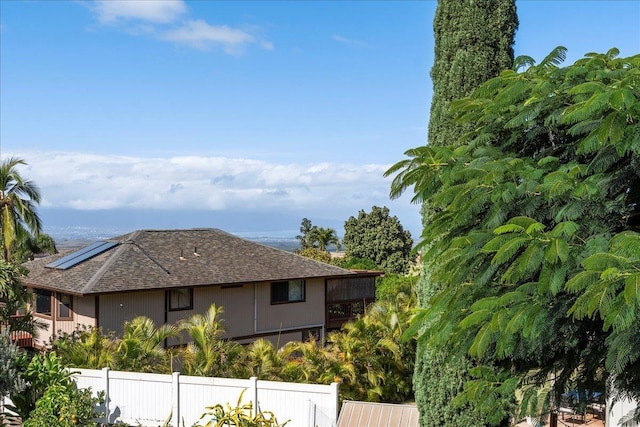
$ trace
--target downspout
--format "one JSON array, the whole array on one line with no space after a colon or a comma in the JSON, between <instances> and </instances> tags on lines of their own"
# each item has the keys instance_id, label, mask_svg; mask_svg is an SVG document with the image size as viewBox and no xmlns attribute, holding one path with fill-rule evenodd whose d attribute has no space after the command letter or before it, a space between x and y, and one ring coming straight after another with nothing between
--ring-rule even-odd
<instances>
[{"instance_id":1,"label":"downspout","mask_svg":"<svg viewBox=\"0 0 640 427\"><path fill-rule=\"evenodd\" d=\"M254 334L258 333L258 318L257 289L257 283L254 283Z\"/></svg>"}]
</instances>

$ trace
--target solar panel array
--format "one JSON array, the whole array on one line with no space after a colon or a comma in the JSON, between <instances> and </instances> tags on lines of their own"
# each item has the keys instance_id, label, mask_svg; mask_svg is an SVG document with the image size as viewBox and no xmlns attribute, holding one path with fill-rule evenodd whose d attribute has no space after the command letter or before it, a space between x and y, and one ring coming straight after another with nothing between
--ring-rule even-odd
<instances>
[{"instance_id":1,"label":"solar panel array","mask_svg":"<svg viewBox=\"0 0 640 427\"><path fill-rule=\"evenodd\" d=\"M65 270L104 252L109 249L110 249L118 244L117 242L99 241L72 253L48 264L44 267L61 270Z\"/></svg>"}]
</instances>

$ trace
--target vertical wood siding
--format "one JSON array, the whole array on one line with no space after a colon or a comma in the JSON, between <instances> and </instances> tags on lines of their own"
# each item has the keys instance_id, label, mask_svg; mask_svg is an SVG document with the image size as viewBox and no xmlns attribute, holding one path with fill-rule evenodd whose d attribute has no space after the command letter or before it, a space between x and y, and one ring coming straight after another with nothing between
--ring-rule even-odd
<instances>
[{"instance_id":1,"label":"vertical wood siding","mask_svg":"<svg viewBox=\"0 0 640 427\"><path fill-rule=\"evenodd\" d=\"M257 318L258 329L256 333L289 329L314 325L324 325L325 297L324 279L311 279L306 281L305 298L304 302L277 304L271 305L270 284L258 285L257 292Z\"/></svg>"},{"instance_id":2,"label":"vertical wood siding","mask_svg":"<svg viewBox=\"0 0 640 427\"><path fill-rule=\"evenodd\" d=\"M151 318L157 326L164 324L165 301L164 295L164 291L145 291L139 292L122 293L99 295L99 320L98 325L102 328L104 332L113 331L118 335L122 334L122 328L125 321L130 320L138 316L145 316Z\"/></svg>"}]
</instances>

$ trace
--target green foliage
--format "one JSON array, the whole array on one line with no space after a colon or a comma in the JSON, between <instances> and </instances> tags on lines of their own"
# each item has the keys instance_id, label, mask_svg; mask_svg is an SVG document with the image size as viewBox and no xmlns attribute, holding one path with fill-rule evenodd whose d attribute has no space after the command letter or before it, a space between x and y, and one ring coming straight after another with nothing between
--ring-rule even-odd
<instances>
[{"instance_id":1,"label":"green foliage","mask_svg":"<svg viewBox=\"0 0 640 427\"><path fill-rule=\"evenodd\" d=\"M480 2L468 0L439 0L433 24L435 39L435 56L431 74L434 90L429 121L429 146L450 146L455 144L464 129L455 123L449 112L451 102L469 94L488 79L498 75L501 71L512 66L514 37L518 24L514 0L497 0L490 2Z\"/></svg>"},{"instance_id":2,"label":"green foliage","mask_svg":"<svg viewBox=\"0 0 640 427\"><path fill-rule=\"evenodd\" d=\"M81 326L71 333L66 333L58 334L55 339L50 344L53 351L58 354L64 365L70 367L93 369L100 369L106 367L113 369L116 367L115 354L117 347L117 339L113 333L104 334L100 328Z\"/></svg>"},{"instance_id":3,"label":"green foliage","mask_svg":"<svg viewBox=\"0 0 640 427\"><path fill-rule=\"evenodd\" d=\"M18 360L18 364L27 387L22 390L9 395L14 405L8 408L20 415L24 419L28 418L29 414L35 407L37 402L51 386L58 386L69 390L73 388L74 384L70 373L65 369L60 360L54 352L44 354L36 354L31 357L26 353L22 353Z\"/></svg>"},{"instance_id":4,"label":"green foliage","mask_svg":"<svg viewBox=\"0 0 640 427\"><path fill-rule=\"evenodd\" d=\"M0 396L5 396L15 394L23 391L26 385L19 368L18 359L20 352L16 345L12 342L9 329L4 328L0 332Z\"/></svg>"},{"instance_id":5,"label":"green foliage","mask_svg":"<svg viewBox=\"0 0 640 427\"><path fill-rule=\"evenodd\" d=\"M324 228L313 225L309 219L303 218L300 229L300 235L295 236L300 242L300 249L303 251L314 249L321 251L327 252L329 246L333 245L338 251L340 248L340 242L335 229L331 228Z\"/></svg>"},{"instance_id":6,"label":"green foliage","mask_svg":"<svg viewBox=\"0 0 640 427\"><path fill-rule=\"evenodd\" d=\"M11 256L11 261L16 264L20 264L29 260L33 260L35 255L44 253L49 254L53 254L57 253L55 242L48 234L42 233L35 235L26 233L17 241L15 243Z\"/></svg>"},{"instance_id":7,"label":"green foliage","mask_svg":"<svg viewBox=\"0 0 640 427\"><path fill-rule=\"evenodd\" d=\"M321 250L317 248L310 247L310 248L301 249L298 253L299 255L322 262L327 263L331 263L331 255L327 252L325 250Z\"/></svg>"},{"instance_id":8,"label":"green foliage","mask_svg":"<svg viewBox=\"0 0 640 427\"><path fill-rule=\"evenodd\" d=\"M639 319L640 221L640 55L619 59L615 48L604 54L591 53L567 67L559 67L566 50L560 46L541 62L520 72L509 70L480 86L471 96L453 103L459 123L472 125L474 130L462 136L459 147L422 147L406 152L410 159L397 163L388 172L396 174L391 192L395 197L410 188L433 209L429 224L425 225L423 246L430 276L440 287L431 295L412 326L412 332L419 333L421 343L444 352L450 357L470 356L477 367L458 401L474 403L484 413L496 412L494 401L520 387L530 390L522 396L521 410L548 407L548 400L569 388L603 390L605 378L610 374L617 391L628 397L640 398L640 356L637 334ZM547 404L539 404L542 395Z\"/></svg>"},{"instance_id":9,"label":"green foliage","mask_svg":"<svg viewBox=\"0 0 640 427\"><path fill-rule=\"evenodd\" d=\"M140 372L152 372L171 373L171 353L165 349L165 339L178 336L178 327L168 324L157 327L151 319L143 316L139 316L124 323L122 339L117 344L115 356L115 367L120 370Z\"/></svg>"},{"instance_id":10,"label":"green foliage","mask_svg":"<svg viewBox=\"0 0 640 427\"><path fill-rule=\"evenodd\" d=\"M243 348L238 344L222 337L225 331L220 319L223 309L213 304L205 314L195 314L179 323L178 329L188 334L188 344L178 352L183 366L183 372L188 375L205 376L234 377L242 367Z\"/></svg>"},{"instance_id":11,"label":"green foliage","mask_svg":"<svg viewBox=\"0 0 640 427\"><path fill-rule=\"evenodd\" d=\"M74 387L68 387L61 384L51 384L37 402L35 408L30 414L23 424L24 427L39 427L43 426L54 427L96 427L96 419L101 415L96 411L97 406L103 402L103 397L92 397L91 390L87 389L80 390Z\"/></svg>"},{"instance_id":12,"label":"green foliage","mask_svg":"<svg viewBox=\"0 0 640 427\"><path fill-rule=\"evenodd\" d=\"M403 273L408 270L413 242L409 231L405 231L396 216L389 216L389 208L373 206L371 212L359 211L357 218L352 216L345 222L345 232L343 243L347 257L369 259L386 271L394 273Z\"/></svg>"},{"instance_id":13,"label":"green foliage","mask_svg":"<svg viewBox=\"0 0 640 427\"><path fill-rule=\"evenodd\" d=\"M514 37L518 23L515 0L498 0L490 2L480 2L468 0L439 0L433 24L435 40L435 55L431 75L433 83L433 94L428 128L429 147L450 147L459 145L460 136L475 129L473 123L456 123L450 111L451 102L468 95L480 85L512 65ZM424 343L418 343L419 359L416 364L415 381L417 403L422 410L420 421L423 426L441 425L445 426L484 425L483 420L469 408L452 407L451 403L455 394L462 390L461 383L465 381L464 374L467 364L457 361L449 367L437 351L426 348ZM429 299L441 286L433 277L426 263L423 267L419 290L420 305L427 308ZM409 153L410 159L398 167L408 176L395 181L391 192L402 192L397 183L423 180L419 165L414 163L416 157ZM454 188L443 197L454 198L459 205L471 200L473 205L466 215L473 215L480 207L483 200L471 191L458 191ZM422 205L423 225L429 224L436 209L429 202ZM415 192L414 201L422 202L423 192ZM426 146L411 151L416 155ZM440 164L446 164L448 158L440 158ZM504 194L507 198L509 193L506 187ZM440 237L432 236L431 241ZM431 261L425 257L425 263Z\"/></svg>"},{"instance_id":14,"label":"green foliage","mask_svg":"<svg viewBox=\"0 0 640 427\"><path fill-rule=\"evenodd\" d=\"M23 178L16 168L20 165L26 165L25 160L15 157L10 157L0 163L0 244L3 250L4 259L8 261L12 259L11 254L13 245L26 235L32 234L37 236L41 232L42 224L35 207L40 201L41 197L37 185L31 181Z\"/></svg>"},{"instance_id":15,"label":"green foliage","mask_svg":"<svg viewBox=\"0 0 640 427\"><path fill-rule=\"evenodd\" d=\"M338 266L342 268L356 270L361 270L378 271L382 268L373 261L369 259L360 258L356 258L349 256L338 258L334 258L331 260L331 264Z\"/></svg>"},{"instance_id":16,"label":"green foliage","mask_svg":"<svg viewBox=\"0 0 640 427\"><path fill-rule=\"evenodd\" d=\"M393 274L386 274L377 280L376 287L376 301L384 301L391 302L396 299L399 294L403 294L412 298L416 298L416 289L418 278L417 276L409 276Z\"/></svg>"},{"instance_id":17,"label":"green foliage","mask_svg":"<svg viewBox=\"0 0 640 427\"><path fill-rule=\"evenodd\" d=\"M220 404L206 408L205 412L201 417L201 421L193 427L221 427L230 426L245 427L284 427L288 422L279 424L276 417L272 412L266 411L260 411L254 415L253 412L253 405L251 402L244 404L242 402L244 391L243 389L235 408L228 404L224 405Z\"/></svg>"},{"instance_id":18,"label":"green foliage","mask_svg":"<svg viewBox=\"0 0 640 427\"><path fill-rule=\"evenodd\" d=\"M38 326L30 311L26 310L26 304L31 301L31 296L23 285L21 279L23 275L22 269L16 265L10 264L0 259L0 324L5 326L14 331L25 331L30 333L34 333ZM23 316L14 316L19 310L25 313Z\"/></svg>"},{"instance_id":19,"label":"green foliage","mask_svg":"<svg viewBox=\"0 0 640 427\"><path fill-rule=\"evenodd\" d=\"M340 388L341 398L350 400L379 401L400 403L409 400L413 397L412 383L411 379L415 360L415 340L402 340L402 336L408 327L410 316L416 305L415 295L399 292L396 297L385 301L377 301L369 306L365 315L354 321L345 324L340 332L331 332L327 338L327 347L329 352L338 356L342 363L351 367L354 373L352 377L344 377Z\"/></svg>"}]
</instances>

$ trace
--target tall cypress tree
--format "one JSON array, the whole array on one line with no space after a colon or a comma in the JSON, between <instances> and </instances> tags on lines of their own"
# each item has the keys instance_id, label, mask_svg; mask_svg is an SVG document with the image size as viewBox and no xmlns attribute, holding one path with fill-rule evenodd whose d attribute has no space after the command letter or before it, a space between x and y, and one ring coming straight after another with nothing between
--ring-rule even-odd
<instances>
[{"instance_id":1,"label":"tall cypress tree","mask_svg":"<svg viewBox=\"0 0 640 427\"><path fill-rule=\"evenodd\" d=\"M435 58L431 73L434 89L429 122L429 144L435 146L454 146L466 129L455 124L449 113L450 102L468 95L483 82L498 75L502 70L513 67L513 50L514 38L518 23L515 0L438 0L434 21L435 47ZM483 426L487 424L471 407L455 407L452 403L453 398L461 391L468 374L468 363L465 359L446 360L445 355L435 353L418 342L416 365L414 373L414 385L416 401L420 410L420 423L422 427L440 427ZM424 267L419 289L420 306L427 307L430 297L438 290L438 284L431 281L428 269ZM431 214L428 205L423 205L422 213L423 223L428 225Z\"/></svg>"}]
</instances>

